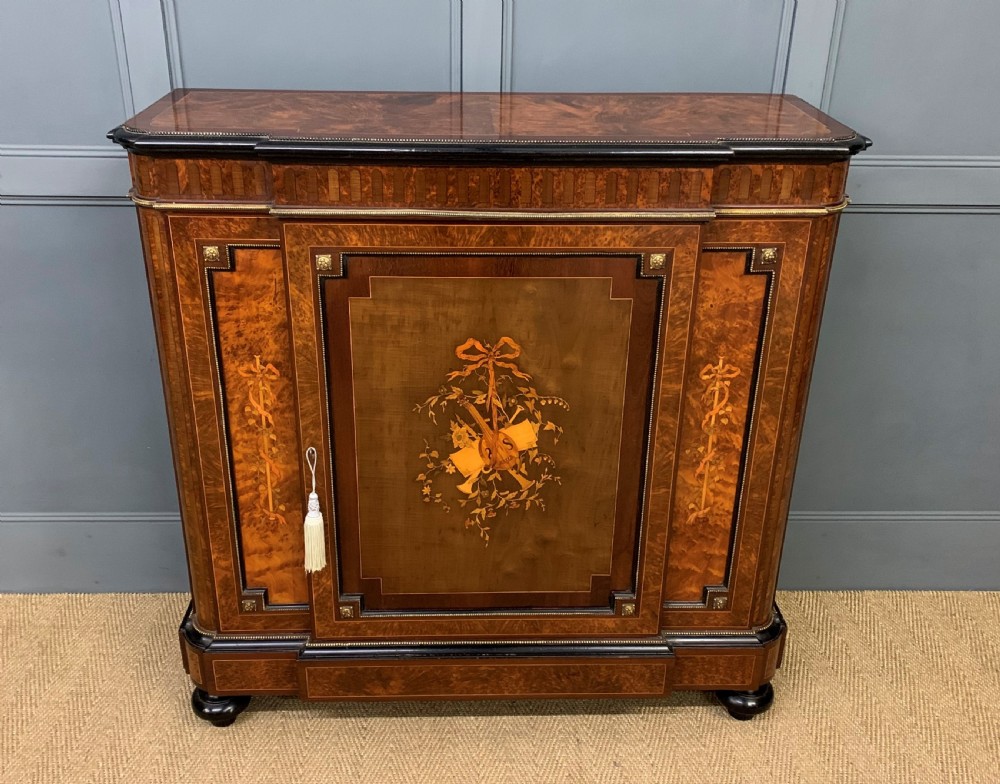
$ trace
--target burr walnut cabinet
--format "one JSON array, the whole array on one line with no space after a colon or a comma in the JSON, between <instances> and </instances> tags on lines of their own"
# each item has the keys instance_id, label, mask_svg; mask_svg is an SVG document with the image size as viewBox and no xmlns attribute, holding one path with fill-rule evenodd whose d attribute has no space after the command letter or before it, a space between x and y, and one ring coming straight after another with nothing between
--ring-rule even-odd
<instances>
[{"instance_id":1,"label":"burr walnut cabinet","mask_svg":"<svg viewBox=\"0 0 1000 784\"><path fill-rule=\"evenodd\" d=\"M793 96L697 94L427 94L177 90L109 134L128 150L166 396L193 600L179 631L196 713L219 725L229 724L255 694L295 695L308 700L527 697L662 696L676 689L713 690L736 718L748 718L769 706L786 630L773 598L806 395L849 158L869 141ZM324 527L302 526L313 484Z\"/></svg>"}]
</instances>

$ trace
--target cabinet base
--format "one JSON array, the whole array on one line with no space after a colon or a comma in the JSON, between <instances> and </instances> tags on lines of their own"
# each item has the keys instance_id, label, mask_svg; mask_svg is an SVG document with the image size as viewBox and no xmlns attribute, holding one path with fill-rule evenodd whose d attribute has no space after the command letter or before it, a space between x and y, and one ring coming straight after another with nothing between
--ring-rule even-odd
<instances>
[{"instance_id":1,"label":"cabinet base","mask_svg":"<svg viewBox=\"0 0 1000 784\"><path fill-rule=\"evenodd\" d=\"M596 641L381 642L316 642L306 635L254 636L215 634L199 629L191 607L180 626L180 639L186 667L196 686L191 702L196 714L220 727L232 723L254 694L291 695L307 700L437 700L442 699L663 697L675 690L712 690L734 718L747 719L766 710L774 699L770 682L780 662L787 627L776 607L771 623L761 628L729 632L681 632L649 638Z\"/></svg>"}]
</instances>

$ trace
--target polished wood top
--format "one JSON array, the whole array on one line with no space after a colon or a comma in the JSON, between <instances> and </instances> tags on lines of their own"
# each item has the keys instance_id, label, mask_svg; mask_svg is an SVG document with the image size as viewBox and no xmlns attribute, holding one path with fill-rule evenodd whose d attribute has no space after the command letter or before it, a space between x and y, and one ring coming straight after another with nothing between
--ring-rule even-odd
<instances>
[{"instance_id":1,"label":"polished wood top","mask_svg":"<svg viewBox=\"0 0 1000 784\"><path fill-rule=\"evenodd\" d=\"M559 94L331 92L177 89L108 134L112 139L135 151L226 150L232 153L315 154L468 152L473 145L478 152L517 156L517 150L587 158L634 153L655 156L730 157L735 154L848 155L866 147L867 139L794 96L762 94L563 93Z\"/></svg>"}]
</instances>

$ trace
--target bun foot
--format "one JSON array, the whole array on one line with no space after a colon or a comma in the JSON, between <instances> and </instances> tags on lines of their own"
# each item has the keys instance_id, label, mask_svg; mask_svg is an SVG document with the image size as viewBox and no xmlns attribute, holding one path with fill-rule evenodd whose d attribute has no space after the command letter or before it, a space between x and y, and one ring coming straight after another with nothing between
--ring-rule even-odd
<instances>
[{"instance_id":1,"label":"bun foot","mask_svg":"<svg viewBox=\"0 0 1000 784\"><path fill-rule=\"evenodd\" d=\"M751 719L755 716L764 712L772 705L774 697L774 690L770 683L765 683L756 690L752 691L736 691L720 690L716 692L716 697L734 719L743 721Z\"/></svg>"},{"instance_id":2,"label":"bun foot","mask_svg":"<svg viewBox=\"0 0 1000 784\"><path fill-rule=\"evenodd\" d=\"M215 696L197 687L192 691L191 704L195 715L202 719L207 721L218 727L223 727L231 725L239 714L249 705L252 697L243 695L231 696Z\"/></svg>"}]
</instances>

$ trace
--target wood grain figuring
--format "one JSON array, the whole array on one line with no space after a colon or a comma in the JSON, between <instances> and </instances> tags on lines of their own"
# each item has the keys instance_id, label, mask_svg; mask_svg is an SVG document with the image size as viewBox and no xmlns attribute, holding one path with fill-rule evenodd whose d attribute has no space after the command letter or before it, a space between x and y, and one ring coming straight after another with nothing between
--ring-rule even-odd
<instances>
[{"instance_id":1,"label":"wood grain figuring","mask_svg":"<svg viewBox=\"0 0 1000 784\"><path fill-rule=\"evenodd\" d=\"M777 582L777 575L791 495L791 487L802 430L808 391L829 275L839 215L834 215L814 222L811 229L802 302L793 353L792 369L784 420L781 425L783 440L780 447L776 483L772 494L777 501L776 523L766 529L762 542L762 560L752 608L752 623L760 623L767 616Z\"/></svg>"},{"instance_id":2,"label":"wood grain figuring","mask_svg":"<svg viewBox=\"0 0 1000 784\"><path fill-rule=\"evenodd\" d=\"M402 699L521 697L582 697L621 694L636 696L660 696L669 692L667 677L672 660L646 662L599 662L578 663L530 661L513 663L474 663L396 664L355 666L329 665L308 665L304 668L305 696L309 699Z\"/></svg>"},{"instance_id":3,"label":"wood grain figuring","mask_svg":"<svg viewBox=\"0 0 1000 784\"><path fill-rule=\"evenodd\" d=\"M674 670L672 674L675 687L680 689L717 688L746 689L755 687L754 673L758 660L763 658L760 654L744 653L735 654L731 653L692 652L683 650L678 652Z\"/></svg>"},{"instance_id":4,"label":"wood grain figuring","mask_svg":"<svg viewBox=\"0 0 1000 784\"><path fill-rule=\"evenodd\" d=\"M274 693L290 693L296 690L298 682L298 666L294 656L286 656L282 658L236 657L220 657L211 657L213 693L220 694L232 693L241 694Z\"/></svg>"},{"instance_id":5,"label":"wood grain figuring","mask_svg":"<svg viewBox=\"0 0 1000 784\"><path fill-rule=\"evenodd\" d=\"M241 536L245 588L266 588L269 604L304 604L308 602L306 578L302 568L304 556L301 521L304 515L304 489L300 480L299 447L295 425L294 393L286 295L280 249L231 247L230 258L208 272L226 416L228 455L235 481L235 505Z\"/></svg>"},{"instance_id":6,"label":"wood grain figuring","mask_svg":"<svg viewBox=\"0 0 1000 784\"><path fill-rule=\"evenodd\" d=\"M841 202L844 196L847 168L846 161L828 164L765 164L721 165L714 170L711 203L716 206L771 205L777 206L832 205Z\"/></svg>"},{"instance_id":7,"label":"wood grain figuring","mask_svg":"<svg viewBox=\"0 0 1000 784\"><path fill-rule=\"evenodd\" d=\"M752 274L748 268L748 252L738 250L719 252L703 252L699 261L695 319L691 338L688 373L685 384L685 411L680 440L676 498L672 518L668 576L665 597L667 601L701 601L705 586L720 585L725 580L749 419L749 412L767 300L768 282L766 274Z\"/></svg>"},{"instance_id":8,"label":"wood grain figuring","mask_svg":"<svg viewBox=\"0 0 1000 784\"><path fill-rule=\"evenodd\" d=\"M201 667L201 653L187 643L182 642L182 649L188 673L192 681L197 685L201 686L205 684L204 676Z\"/></svg>"},{"instance_id":9,"label":"wood grain figuring","mask_svg":"<svg viewBox=\"0 0 1000 784\"><path fill-rule=\"evenodd\" d=\"M139 219L164 392L185 544L193 599L205 623L211 628L218 623L217 587L213 580L212 565L213 560L203 499L200 467L195 448L197 438L194 418L187 386L188 375L178 309L179 299L173 267L174 261L166 216L151 210L139 208Z\"/></svg>"},{"instance_id":10,"label":"wood grain figuring","mask_svg":"<svg viewBox=\"0 0 1000 784\"><path fill-rule=\"evenodd\" d=\"M270 166L263 161L214 159L177 159L137 155L130 155L134 189L138 195L149 198L178 199L209 202L229 201L242 202L265 201L272 199L271 173Z\"/></svg>"},{"instance_id":11,"label":"wood grain figuring","mask_svg":"<svg viewBox=\"0 0 1000 784\"><path fill-rule=\"evenodd\" d=\"M553 94L513 93L387 93L177 89L124 124L141 133L190 135L237 134L278 139L334 138L356 140L447 140L459 143L477 140L575 140L591 143L621 143L633 140L707 143L729 139L757 139L819 142L854 137L856 133L794 96L758 94L656 93Z\"/></svg>"}]
</instances>

